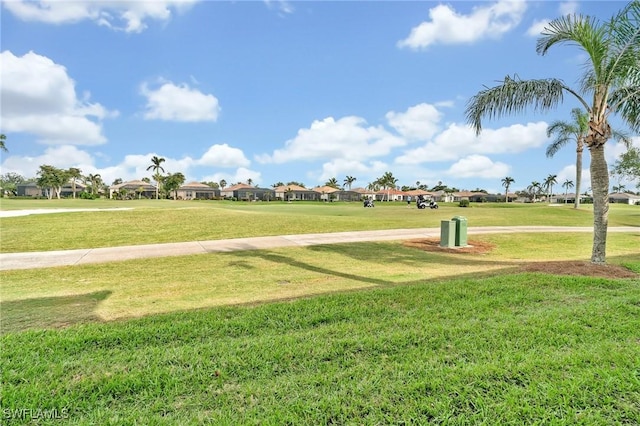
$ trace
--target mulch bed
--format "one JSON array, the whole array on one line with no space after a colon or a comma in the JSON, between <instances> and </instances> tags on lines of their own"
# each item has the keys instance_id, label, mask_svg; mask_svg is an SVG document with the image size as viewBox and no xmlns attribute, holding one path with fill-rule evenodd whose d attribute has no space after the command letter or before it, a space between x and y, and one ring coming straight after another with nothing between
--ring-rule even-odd
<instances>
[{"instance_id":1,"label":"mulch bed","mask_svg":"<svg viewBox=\"0 0 640 426\"><path fill-rule=\"evenodd\" d=\"M640 277L640 275L622 266L603 264L605 265L594 264L587 261L556 261L534 262L523 263L518 270L522 272L537 272L558 275L569 275L586 276L608 278L633 278ZM431 252L470 254L482 254L487 253L494 249L495 245L489 243L469 240L468 247L452 248L440 247L440 238L429 238L427 239L418 239L408 240L403 243L405 246Z\"/></svg>"}]
</instances>

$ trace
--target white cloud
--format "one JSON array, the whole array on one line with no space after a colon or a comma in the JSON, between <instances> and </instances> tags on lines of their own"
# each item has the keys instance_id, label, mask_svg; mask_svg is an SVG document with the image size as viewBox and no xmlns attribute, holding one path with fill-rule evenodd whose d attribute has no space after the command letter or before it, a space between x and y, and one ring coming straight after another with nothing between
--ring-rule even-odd
<instances>
[{"instance_id":1,"label":"white cloud","mask_svg":"<svg viewBox=\"0 0 640 426\"><path fill-rule=\"evenodd\" d=\"M35 134L41 143L56 144L94 145L106 142L102 129L101 119L117 115L117 111L109 112L101 104L88 102L88 93L82 101L76 96L75 83L68 75L66 68L46 57L30 52L21 57L17 57L11 51L4 51L0 56L2 63L0 96L2 100L1 120L4 132L23 132Z\"/></svg>"},{"instance_id":2,"label":"white cloud","mask_svg":"<svg viewBox=\"0 0 640 426\"><path fill-rule=\"evenodd\" d=\"M294 12L294 9L290 2L285 0L264 0L264 3L270 8L276 7L282 17L285 14L290 14Z\"/></svg>"},{"instance_id":3,"label":"white cloud","mask_svg":"<svg viewBox=\"0 0 640 426\"><path fill-rule=\"evenodd\" d=\"M217 121L220 110L218 99L214 96L210 94L204 94L197 90L191 88L186 84L176 85L171 82L165 82L158 88L152 91L145 82L141 87L141 92L147 99L146 111L144 115L145 119L157 119L171 121L193 122L206 121Z\"/></svg>"},{"instance_id":4,"label":"white cloud","mask_svg":"<svg viewBox=\"0 0 640 426\"><path fill-rule=\"evenodd\" d=\"M265 183L261 182L262 177L261 173L244 167L240 167L233 173L220 172L205 176L201 181L210 182L220 182L223 178L227 183L227 187L238 182L246 182L250 179L252 179L252 185L256 185L262 187L269 187L270 183Z\"/></svg>"},{"instance_id":5,"label":"white cloud","mask_svg":"<svg viewBox=\"0 0 640 426\"><path fill-rule=\"evenodd\" d=\"M439 131L439 124L442 114L432 105L422 103L409 108L406 112L400 113L391 111L385 115L389 123L399 134L408 139L417 140L427 140L434 136Z\"/></svg>"},{"instance_id":6,"label":"white cloud","mask_svg":"<svg viewBox=\"0 0 640 426\"><path fill-rule=\"evenodd\" d=\"M43 22L53 24L66 24L89 20L93 21L100 25L119 30L138 33L147 28L146 20L168 21L172 15L172 11L181 12L191 7L198 0L157 0L151 1L129 0L80 0L70 1L48 0L30 1L22 0L3 1L3 6L20 19L27 21Z\"/></svg>"},{"instance_id":7,"label":"white cloud","mask_svg":"<svg viewBox=\"0 0 640 426\"><path fill-rule=\"evenodd\" d=\"M395 160L397 164L418 164L428 162L453 161L472 154L502 154L506 153L513 154L518 153L541 146L549 141L546 135L547 123L542 122L524 124L517 124L497 129L485 129L478 137L471 127L464 125L452 124L445 130L436 136L434 140L421 147L407 151Z\"/></svg>"},{"instance_id":8,"label":"white cloud","mask_svg":"<svg viewBox=\"0 0 640 426\"><path fill-rule=\"evenodd\" d=\"M11 155L11 152L5 154L5 158L1 166L2 173L17 173L26 178L34 178L41 165L49 165L60 168L65 169L72 167L77 167L83 170L93 170L94 166L94 161L90 154L71 145L63 145L54 147L47 147L42 155L34 156L25 156ZM90 171L85 173L91 173Z\"/></svg>"},{"instance_id":9,"label":"white cloud","mask_svg":"<svg viewBox=\"0 0 640 426\"><path fill-rule=\"evenodd\" d=\"M494 162L486 156L476 155L471 155L462 159L461 159L452 165L446 173L451 176L458 178L467 178L476 177L488 179L500 178L508 175L510 170L509 166L500 162Z\"/></svg>"},{"instance_id":10,"label":"white cloud","mask_svg":"<svg viewBox=\"0 0 640 426\"><path fill-rule=\"evenodd\" d=\"M408 47L412 49L424 49L433 44L452 44L473 43L484 38L498 38L518 25L526 9L526 5L524 1L502 0L487 6L475 8L470 15L461 15L449 6L441 4L429 10L430 21L423 22L412 29L410 35L405 39L398 42L398 47Z\"/></svg>"},{"instance_id":11,"label":"white cloud","mask_svg":"<svg viewBox=\"0 0 640 426\"><path fill-rule=\"evenodd\" d=\"M406 145L404 140L393 135L381 127L367 127L364 119L353 116L347 116L336 121L331 116L321 121L315 120L309 128L299 130L296 137L287 141L284 148L275 150L272 155L261 155L256 157L257 161L264 163L284 163L299 160L315 160L344 158L354 160L359 160L386 155L395 147Z\"/></svg>"},{"instance_id":12,"label":"white cloud","mask_svg":"<svg viewBox=\"0 0 640 426\"><path fill-rule=\"evenodd\" d=\"M322 183L334 177L338 180L339 184L343 185L343 180L347 175L356 177L364 175L373 174L373 172L380 172L380 163L377 162L365 164L364 162L343 158L341 158L322 164L322 171L318 177L318 182ZM357 180L351 187L366 186L366 183L360 182ZM386 164L383 168L381 169L386 169Z\"/></svg>"},{"instance_id":13,"label":"white cloud","mask_svg":"<svg viewBox=\"0 0 640 426\"><path fill-rule=\"evenodd\" d=\"M197 165L219 167L245 167L249 166L250 162L245 156L241 149L231 147L226 144L217 144L211 146L207 151L196 163Z\"/></svg>"},{"instance_id":14,"label":"white cloud","mask_svg":"<svg viewBox=\"0 0 640 426\"><path fill-rule=\"evenodd\" d=\"M577 12L579 7L579 5L577 1L569 1L565 2L561 2L559 6L559 11L562 16L565 16L569 14L573 14Z\"/></svg>"}]
</instances>

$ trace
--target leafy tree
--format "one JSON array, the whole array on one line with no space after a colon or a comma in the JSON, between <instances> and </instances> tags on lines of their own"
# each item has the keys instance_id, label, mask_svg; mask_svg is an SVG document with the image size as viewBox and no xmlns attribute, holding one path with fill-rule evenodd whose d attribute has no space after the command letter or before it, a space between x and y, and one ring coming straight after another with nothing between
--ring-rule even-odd
<instances>
[{"instance_id":1,"label":"leafy tree","mask_svg":"<svg viewBox=\"0 0 640 426\"><path fill-rule=\"evenodd\" d=\"M273 187L271 188L276 188L282 186L284 186L284 183L280 181L271 185Z\"/></svg>"},{"instance_id":2,"label":"leafy tree","mask_svg":"<svg viewBox=\"0 0 640 426\"><path fill-rule=\"evenodd\" d=\"M325 184L325 186L328 186L337 189L339 189L339 185L336 178L334 177L332 178L330 178Z\"/></svg>"},{"instance_id":3,"label":"leafy tree","mask_svg":"<svg viewBox=\"0 0 640 426\"><path fill-rule=\"evenodd\" d=\"M347 190L351 190L352 186L352 185L357 179L354 177L350 176L346 176L344 180L344 185L349 189Z\"/></svg>"},{"instance_id":4,"label":"leafy tree","mask_svg":"<svg viewBox=\"0 0 640 426\"><path fill-rule=\"evenodd\" d=\"M41 165L37 173L37 185L46 191L48 199L52 199L54 196L59 199L61 191L63 185L68 182L69 178L68 172L66 170L60 169L50 165Z\"/></svg>"},{"instance_id":5,"label":"leafy tree","mask_svg":"<svg viewBox=\"0 0 640 426\"><path fill-rule=\"evenodd\" d=\"M164 168L160 165L166 160L164 158L153 156L151 160L151 165L147 167L146 171L152 170L154 173L154 179L157 183L156 188L156 199L160 198L159 197L159 190L160 184L162 179L161 178L160 171L165 172Z\"/></svg>"},{"instance_id":6,"label":"leafy tree","mask_svg":"<svg viewBox=\"0 0 640 426\"><path fill-rule=\"evenodd\" d=\"M117 178L112 182L112 186L118 185L123 183L123 179L121 178Z\"/></svg>"},{"instance_id":7,"label":"leafy tree","mask_svg":"<svg viewBox=\"0 0 640 426\"><path fill-rule=\"evenodd\" d=\"M7 152L8 150L6 147L5 143L6 141L6 137L4 134L0 134L0 151L4 151Z\"/></svg>"},{"instance_id":8,"label":"leafy tree","mask_svg":"<svg viewBox=\"0 0 640 426\"><path fill-rule=\"evenodd\" d=\"M170 194L172 190L174 194L174 200L178 199L177 198L177 191L180 186L184 184L185 180L185 176L182 173L178 172L177 173L168 175L163 178L163 188Z\"/></svg>"},{"instance_id":9,"label":"leafy tree","mask_svg":"<svg viewBox=\"0 0 640 426\"><path fill-rule=\"evenodd\" d=\"M17 173L13 172L9 172L0 176L0 186L2 189L0 196L4 196L5 192L13 195L17 195L17 185L26 182L25 178L21 175Z\"/></svg>"},{"instance_id":10,"label":"leafy tree","mask_svg":"<svg viewBox=\"0 0 640 426\"><path fill-rule=\"evenodd\" d=\"M605 263L608 219L608 206L609 176L604 151L606 143L612 135L609 119L610 114L615 113L634 131L640 131L640 5L640 1L633 0L608 21L601 21L596 18L582 15L569 15L555 19L543 30L536 47L537 54L544 55L555 45L567 44L579 47L588 59L583 69L580 87L576 89L569 87L561 80L554 78L534 80L521 80L518 76L511 77L507 76L500 85L480 91L469 101L466 112L467 120L478 133L482 132L482 118L497 118L508 114L521 112L531 105L535 110L544 111L554 108L562 101L565 94L571 95L578 101L589 115L589 130L584 141L591 154L590 166L594 207L594 227L591 263Z\"/></svg>"},{"instance_id":11,"label":"leafy tree","mask_svg":"<svg viewBox=\"0 0 640 426\"><path fill-rule=\"evenodd\" d=\"M640 188L640 148L630 148L617 159L613 166L613 172L619 176L624 177L632 181L637 181L637 187Z\"/></svg>"},{"instance_id":12,"label":"leafy tree","mask_svg":"<svg viewBox=\"0 0 640 426\"><path fill-rule=\"evenodd\" d=\"M300 182L292 181L290 182L289 182L285 185L296 185L301 187L306 188L304 184L305 183Z\"/></svg>"},{"instance_id":13,"label":"leafy tree","mask_svg":"<svg viewBox=\"0 0 640 426\"><path fill-rule=\"evenodd\" d=\"M508 202L509 198L508 195L510 186L516 181L511 177L507 176L501 180L503 188L504 186L505 188L505 202Z\"/></svg>"},{"instance_id":14,"label":"leafy tree","mask_svg":"<svg viewBox=\"0 0 640 426\"><path fill-rule=\"evenodd\" d=\"M562 185L565 189L565 205L567 202L568 194L568 190L573 187L574 187L574 184L572 180L566 179L564 183ZM576 195L575 200L576 203L578 199L580 198L578 197L580 196Z\"/></svg>"},{"instance_id":15,"label":"leafy tree","mask_svg":"<svg viewBox=\"0 0 640 426\"><path fill-rule=\"evenodd\" d=\"M544 187L547 191L548 197L548 201L551 201L551 199L553 195L553 185L557 183L557 175L548 175L548 177L544 180L543 185Z\"/></svg>"}]
</instances>

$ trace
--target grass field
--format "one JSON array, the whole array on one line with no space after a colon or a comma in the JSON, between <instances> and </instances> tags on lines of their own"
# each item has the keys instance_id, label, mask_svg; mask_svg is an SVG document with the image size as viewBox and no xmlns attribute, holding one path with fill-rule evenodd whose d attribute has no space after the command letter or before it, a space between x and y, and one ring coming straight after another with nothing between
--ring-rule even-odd
<instances>
[{"instance_id":1,"label":"grass field","mask_svg":"<svg viewBox=\"0 0 640 426\"><path fill-rule=\"evenodd\" d=\"M42 251L173 242L213 240L219 239L290 234L387 229L439 227L440 221L458 215L467 217L469 227L480 226L548 225L569 226L593 226L593 217L589 206L576 210L568 206L551 206L540 204L474 204L469 208L462 208L452 205L444 205L438 210L407 209L404 203L379 203L374 209L365 209L358 203L258 203L209 201L189 202L162 200L123 201L101 200L22 200L0 199L0 206L3 210L49 208L132 208L132 210L62 213L2 218L0 230L0 251L7 252ZM640 226L640 206L618 205L612 204L609 216L610 226Z\"/></svg>"},{"instance_id":2,"label":"grass field","mask_svg":"<svg viewBox=\"0 0 640 426\"><path fill-rule=\"evenodd\" d=\"M517 272L522 263L549 260L588 260L591 251L590 233L485 235L472 238L496 246L487 254L430 253L404 246L401 242L360 243L213 254L68 267L0 272L1 424L227 424L461 424L570 424L593 425L640 424L640 280L558 276ZM1 219L2 251L42 250L231 237L367 229L437 227L440 220L464 213L471 226L531 224L591 226L591 211L562 206L480 205L465 209L449 206L426 212L391 203L371 209L338 204L127 202L49 201L1 200L2 210L39 208L134 207L131 211L50 214ZM608 261L640 272L640 232L609 234ZM640 226L639 207L612 205L610 225Z\"/></svg>"}]
</instances>

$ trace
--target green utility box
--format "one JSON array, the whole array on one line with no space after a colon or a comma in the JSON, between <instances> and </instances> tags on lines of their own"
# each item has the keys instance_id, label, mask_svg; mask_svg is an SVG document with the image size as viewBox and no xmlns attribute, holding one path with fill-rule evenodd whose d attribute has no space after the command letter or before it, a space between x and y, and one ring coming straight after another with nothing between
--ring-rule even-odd
<instances>
[{"instance_id":1,"label":"green utility box","mask_svg":"<svg viewBox=\"0 0 640 426\"><path fill-rule=\"evenodd\" d=\"M456 222L452 220L441 220L441 236L440 247L454 247L455 243L456 226Z\"/></svg>"},{"instance_id":2,"label":"green utility box","mask_svg":"<svg viewBox=\"0 0 640 426\"><path fill-rule=\"evenodd\" d=\"M456 216L451 219L455 224L455 247L467 247L467 218L460 216Z\"/></svg>"}]
</instances>

